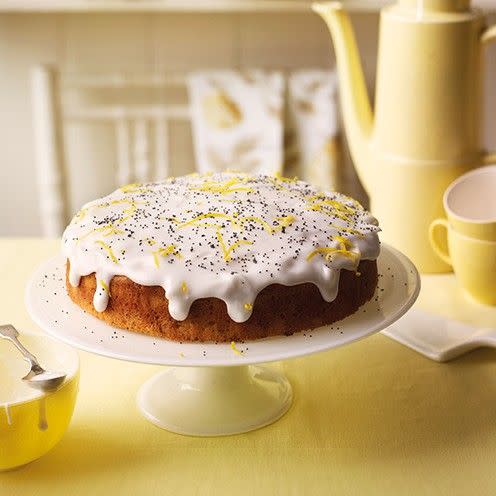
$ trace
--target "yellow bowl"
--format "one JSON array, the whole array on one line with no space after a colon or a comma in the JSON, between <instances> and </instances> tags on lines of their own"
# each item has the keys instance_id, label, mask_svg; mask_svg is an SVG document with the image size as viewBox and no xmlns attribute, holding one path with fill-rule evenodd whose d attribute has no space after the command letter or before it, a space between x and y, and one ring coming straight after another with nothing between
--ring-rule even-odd
<instances>
[{"instance_id":1,"label":"yellow bowl","mask_svg":"<svg viewBox=\"0 0 496 496\"><path fill-rule=\"evenodd\" d=\"M30 368L10 341L0 339L0 471L7 470L26 464L42 456L57 444L67 429L74 409L79 384L79 358L75 350L46 336L22 333L21 340L26 346L39 360L42 366L48 369L64 372L68 376L57 391L44 393L31 388L20 380Z\"/></svg>"}]
</instances>

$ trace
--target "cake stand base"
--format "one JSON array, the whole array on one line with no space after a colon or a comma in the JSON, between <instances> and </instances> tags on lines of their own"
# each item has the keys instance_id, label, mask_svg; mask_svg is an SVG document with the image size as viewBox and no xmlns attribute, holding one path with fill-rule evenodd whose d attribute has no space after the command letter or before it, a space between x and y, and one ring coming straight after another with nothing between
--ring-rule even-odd
<instances>
[{"instance_id":1,"label":"cake stand base","mask_svg":"<svg viewBox=\"0 0 496 496\"><path fill-rule=\"evenodd\" d=\"M260 428L274 422L287 412L292 402L292 388L285 376L271 368L256 366L238 366L224 367L173 367L157 374L147 381L138 391L137 402L141 413L150 421L159 427L179 434L195 436L220 436L241 433Z\"/></svg>"}]
</instances>

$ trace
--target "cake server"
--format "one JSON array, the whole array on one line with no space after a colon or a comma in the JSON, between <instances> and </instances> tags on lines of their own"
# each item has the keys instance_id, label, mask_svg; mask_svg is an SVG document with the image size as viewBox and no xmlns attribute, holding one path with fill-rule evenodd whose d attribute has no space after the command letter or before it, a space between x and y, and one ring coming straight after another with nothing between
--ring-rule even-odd
<instances>
[{"instance_id":1,"label":"cake server","mask_svg":"<svg viewBox=\"0 0 496 496\"><path fill-rule=\"evenodd\" d=\"M21 379L32 387L44 391L51 391L56 389L64 381L66 374L53 371L48 371L42 368L35 356L26 349L18 339L19 333L12 325L9 324L5 325L0 325L0 338L6 339L12 342L22 354L24 358L31 366L30 370L26 376Z\"/></svg>"},{"instance_id":2,"label":"cake server","mask_svg":"<svg viewBox=\"0 0 496 496\"><path fill-rule=\"evenodd\" d=\"M449 361L477 348L482 347L496 347L496 329L479 327L474 326L450 319L435 315L417 308L414 308L381 333L409 347L431 359L440 362Z\"/></svg>"}]
</instances>

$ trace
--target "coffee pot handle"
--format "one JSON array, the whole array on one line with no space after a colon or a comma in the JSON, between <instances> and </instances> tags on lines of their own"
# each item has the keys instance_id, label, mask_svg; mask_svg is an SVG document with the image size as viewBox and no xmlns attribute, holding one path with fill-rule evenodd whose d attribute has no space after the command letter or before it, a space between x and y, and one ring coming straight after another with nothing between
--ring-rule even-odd
<instances>
[{"instance_id":1,"label":"coffee pot handle","mask_svg":"<svg viewBox=\"0 0 496 496\"><path fill-rule=\"evenodd\" d=\"M488 43L496 41L496 25L492 25L483 31L480 39L484 45ZM491 152L485 153L482 160L484 165L496 164L496 151Z\"/></svg>"}]
</instances>

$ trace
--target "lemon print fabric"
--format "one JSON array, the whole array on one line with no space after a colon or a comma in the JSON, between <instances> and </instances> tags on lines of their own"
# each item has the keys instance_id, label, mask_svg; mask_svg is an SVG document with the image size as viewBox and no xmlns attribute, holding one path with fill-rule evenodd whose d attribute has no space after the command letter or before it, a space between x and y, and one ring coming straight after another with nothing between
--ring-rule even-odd
<instances>
[{"instance_id":1,"label":"lemon print fabric","mask_svg":"<svg viewBox=\"0 0 496 496\"><path fill-rule=\"evenodd\" d=\"M192 121L192 127L196 167L198 172L233 170L241 172L273 174L282 170L283 162L283 140L284 78L281 72L257 70L246 71L224 70L196 71L190 74L187 81Z\"/></svg>"}]
</instances>

